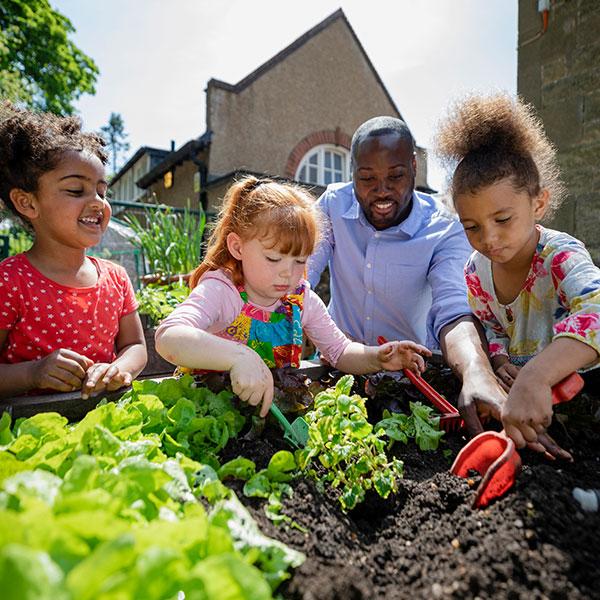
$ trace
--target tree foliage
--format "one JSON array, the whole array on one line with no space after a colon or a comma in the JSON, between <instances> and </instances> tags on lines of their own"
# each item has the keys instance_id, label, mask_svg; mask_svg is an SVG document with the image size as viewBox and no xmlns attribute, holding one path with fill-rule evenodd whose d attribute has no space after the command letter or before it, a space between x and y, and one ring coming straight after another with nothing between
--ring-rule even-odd
<instances>
[{"instance_id":1,"label":"tree foliage","mask_svg":"<svg viewBox=\"0 0 600 600\"><path fill-rule=\"evenodd\" d=\"M118 160L118 155L121 151L126 152L129 148L129 144L126 140L128 135L125 131L124 124L121 114L112 112L110 116L108 125L101 127L101 132L111 152L112 160L113 173L116 173Z\"/></svg>"},{"instance_id":2,"label":"tree foliage","mask_svg":"<svg viewBox=\"0 0 600 600\"><path fill-rule=\"evenodd\" d=\"M72 114L74 110L73 102L84 93L95 93L94 85L99 71L93 60L79 49L69 38L75 30L68 18L52 8L47 0L1 0L0 5L0 95L11 100L21 102L32 108L63 114Z\"/></svg>"}]
</instances>

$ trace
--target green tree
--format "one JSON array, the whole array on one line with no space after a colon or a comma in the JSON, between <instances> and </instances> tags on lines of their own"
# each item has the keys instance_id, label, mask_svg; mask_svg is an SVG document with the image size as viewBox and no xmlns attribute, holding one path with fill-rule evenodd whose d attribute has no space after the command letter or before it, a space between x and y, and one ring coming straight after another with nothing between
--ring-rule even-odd
<instances>
[{"instance_id":1,"label":"green tree","mask_svg":"<svg viewBox=\"0 0 600 600\"><path fill-rule=\"evenodd\" d=\"M122 117L119 113L111 113L108 125L101 127L102 134L109 148L112 158L113 173L116 173L117 169L116 170L118 154L122 151L125 152L129 149L129 143L125 140L129 134L125 133L124 124Z\"/></svg>"},{"instance_id":2,"label":"green tree","mask_svg":"<svg viewBox=\"0 0 600 600\"><path fill-rule=\"evenodd\" d=\"M73 102L84 93L95 93L94 85L99 71L93 60L76 47L69 37L75 30L69 19L51 7L48 0L0 0L0 96L23 103L29 107L59 114L72 114L74 110Z\"/></svg>"}]
</instances>

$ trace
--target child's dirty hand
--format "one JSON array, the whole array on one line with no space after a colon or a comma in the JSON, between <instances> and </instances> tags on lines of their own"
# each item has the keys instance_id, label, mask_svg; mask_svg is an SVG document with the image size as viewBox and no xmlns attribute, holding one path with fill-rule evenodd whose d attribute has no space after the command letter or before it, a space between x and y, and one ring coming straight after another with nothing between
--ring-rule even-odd
<instances>
[{"instance_id":1,"label":"child's dirty hand","mask_svg":"<svg viewBox=\"0 0 600 600\"><path fill-rule=\"evenodd\" d=\"M423 356L431 356L431 351L427 348L421 345L411 341L391 341L379 346L377 354L382 369L393 371L398 371L404 369L408 369L420 374L425 370L425 361Z\"/></svg>"},{"instance_id":2,"label":"child's dirty hand","mask_svg":"<svg viewBox=\"0 0 600 600\"><path fill-rule=\"evenodd\" d=\"M496 376L501 387L508 393L514 382L519 372L520 367L514 365L507 360L507 361L495 370Z\"/></svg>"},{"instance_id":3,"label":"child's dirty hand","mask_svg":"<svg viewBox=\"0 0 600 600\"><path fill-rule=\"evenodd\" d=\"M257 353L248 348L249 352L244 352L239 359L235 361L230 370L230 377L233 391L241 400L246 402L252 406L257 406L261 404L260 416L264 418L268 413L273 399L274 389L274 384L272 374L264 362Z\"/></svg>"},{"instance_id":4,"label":"child's dirty hand","mask_svg":"<svg viewBox=\"0 0 600 600\"><path fill-rule=\"evenodd\" d=\"M552 421L552 391L549 385L534 378L524 376L525 370L521 372L512 385L506 401L502 406L501 415L502 423L508 436L514 440L516 447L521 448L530 443L539 445L538 436L543 434ZM543 445L538 450L544 451Z\"/></svg>"},{"instance_id":5,"label":"child's dirty hand","mask_svg":"<svg viewBox=\"0 0 600 600\"><path fill-rule=\"evenodd\" d=\"M82 382L85 378L88 368L94 363L89 358L71 350L61 348L53 352L42 359L33 363L32 372L32 388L49 389L61 392L69 392L81 388Z\"/></svg>"},{"instance_id":6,"label":"child's dirty hand","mask_svg":"<svg viewBox=\"0 0 600 600\"><path fill-rule=\"evenodd\" d=\"M129 386L133 379L132 374L126 371L121 371L116 363L96 363L89 368L84 382L82 386L82 399L86 399L90 396L98 394L104 391L114 391L122 387Z\"/></svg>"}]
</instances>

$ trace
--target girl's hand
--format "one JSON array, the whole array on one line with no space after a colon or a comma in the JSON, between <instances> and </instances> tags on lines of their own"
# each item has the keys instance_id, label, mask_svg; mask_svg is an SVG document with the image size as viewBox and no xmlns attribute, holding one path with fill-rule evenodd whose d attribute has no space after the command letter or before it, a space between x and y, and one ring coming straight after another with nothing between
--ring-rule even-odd
<instances>
[{"instance_id":1,"label":"girl's hand","mask_svg":"<svg viewBox=\"0 0 600 600\"><path fill-rule=\"evenodd\" d=\"M536 442L527 444L527 447L535 451L542 452L548 459L553 460L559 458L573 463L573 458L570 453L559 446L553 438L546 433L539 434Z\"/></svg>"},{"instance_id":2,"label":"girl's hand","mask_svg":"<svg viewBox=\"0 0 600 600\"><path fill-rule=\"evenodd\" d=\"M69 392L81 388L84 379L89 368L94 362L85 356L71 350L61 348L48 355L34 364L32 375L32 388L50 389L62 392Z\"/></svg>"},{"instance_id":3,"label":"girl's hand","mask_svg":"<svg viewBox=\"0 0 600 600\"><path fill-rule=\"evenodd\" d=\"M268 413L273 399L274 389L274 384L272 374L266 365L256 352L248 348L249 352L245 352L235 361L230 370L230 377L233 391L241 400L246 402L252 406L256 406L262 403L262 407L260 411L260 416L264 418Z\"/></svg>"},{"instance_id":4,"label":"girl's hand","mask_svg":"<svg viewBox=\"0 0 600 600\"><path fill-rule=\"evenodd\" d=\"M506 402L502 405L501 418L506 434L512 438L518 448L523 448L527 443L539 444L538 436L543 433L550 424L552 419L552 395L551 386L545 382L533 377L528 377L526 371L522 370L512 384ZM543 443L535 449L544 451Z\"/></svg>"},{"instance_id":5,"label":"girl's hand","mask_svg":"<svg viewBox=\"0 0 600 600\"><path fill-rule=\"evenodd\" d=\"M408 369L420 374L425 370L425 362L423 356L431 356L431 351L427 348L421 345L411 341L390 341L378 347L377 357L383 370L398 371L404 369Z\"/></svg>"},{"instance_id":6,"label":"girl's hand","mask_svg":"<svg viewBox=\"0 0 600 600\"><path fill-rule=\"evenodd\" d=\"M82 387L81 399L86 399L91 395L95 395L105 391L114 391L120 388L131 384L133 377L131 373L127 371L121 371L117 363L95 363L87 371L86 379Z\"/></svg>"},{"instance_id":7,"label":"girl's hand","mask_svg":"<svg viewBox=\"0 0 600 600\"><path fill-rule=\"evenodd\" d=\"M507 361L494 371L501 387L508 393L514 382L521 368Z\"/></svg>"}]
</instances>

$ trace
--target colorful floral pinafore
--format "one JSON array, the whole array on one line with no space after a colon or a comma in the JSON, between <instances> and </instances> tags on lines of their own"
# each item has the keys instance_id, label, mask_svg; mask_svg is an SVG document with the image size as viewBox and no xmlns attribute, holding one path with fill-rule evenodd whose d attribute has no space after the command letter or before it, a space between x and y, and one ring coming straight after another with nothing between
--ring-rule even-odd
<instances>
[{"instance_id":1,"label":"colorful floral pinafore","mask_svg":"<svg viewBox=\"0 0 600 600\"><path fill-rule=\"evenodd\" d=\"M293 367L297 369L300 365L303 339L301 319L305 289L305 284L301 283L294 292L282 297L282 303L276 310L271 312L257 307L248 302L247 294L242 286L237 287L244 304L240 313L229 326L214 335L246 345L253 349L263 360L269 368ZM207 372L178 367L177 373L191 373L198 374Z\"/></svg>"}]
</instances>

